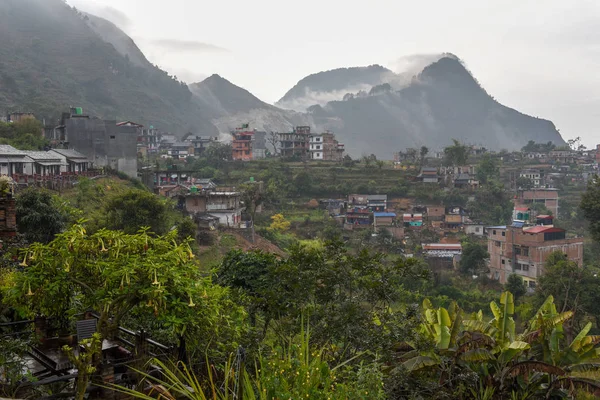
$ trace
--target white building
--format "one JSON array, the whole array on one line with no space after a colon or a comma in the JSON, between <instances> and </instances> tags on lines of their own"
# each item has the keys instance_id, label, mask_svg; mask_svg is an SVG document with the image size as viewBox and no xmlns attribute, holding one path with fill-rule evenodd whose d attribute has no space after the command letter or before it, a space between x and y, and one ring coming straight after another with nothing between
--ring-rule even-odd
<instances>
[{"instance_id":1,"label":"white building","mask_svg":"<svg viewBox=\"0 0 600 400\"><path fill-rule=\"evenodd\" d=\"M543 179L540 170L528 169L520 172L520 177L530 179L534 186L535 187L540 187L543 183Z\"/></svg>"}]
</instances>

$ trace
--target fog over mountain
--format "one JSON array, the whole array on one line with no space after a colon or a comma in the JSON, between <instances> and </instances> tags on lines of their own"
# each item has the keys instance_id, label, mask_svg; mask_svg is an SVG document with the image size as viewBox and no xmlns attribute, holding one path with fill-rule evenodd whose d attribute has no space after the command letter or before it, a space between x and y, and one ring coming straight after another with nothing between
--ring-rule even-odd
<instances>
[{"instance_id":1,"label":"fog over mountain","mask_svg":"<svg viewBox=\"0 0 600 400\"><path fill-rule=\"evenodd\" d=\"M312 74L302 79L283 96L276 106L264 102L248 91L215 74L189 87L152 64L135 43L123 30L105 19L76 11L60 0L3 0L0 4L0 68L0 110L29 110L41 117L54 117L72 105L81 106L92 115L105 118L130 119L182 135L187 132L208 135L227 132L243 123L249 123L253 129L271 131L287 131L298 125L310 125L315 131L332 130L345 145L352 156L373 153L382 158L390 158L393 152L407 147L424 145L439 150L454 138L494 149L518 149L529 140L564 143L551 121L530 117L496 102L479 84L456 56L448 53L410 56L399 59L392 70L378 65L334 69ZM182 51L229 52L225 48L198 41L183 38L176 40L161 40L163 46L176 46ZM286 68L280 64L271 68Z\"/></svg>"},{"instance_id":2,"label":"fog over mountain","mask_svg":"<svg viewBox=\"0 0 600 400\"><path fill-rule=\"evenodd\" d=\"M347 95L343 101L331 101L324 106L316 105L308 109L318 127L336 132L351 154L373 153L380 157L390 158L392 152L407 147L427 146L433 149L440 149L451 143L453 138L467 143L483 145L494 150L506 149L511 150L519 149L530 140L541 142L552 141L559 144L564 143L553 122L528 116L498 103L485 91L454 55L448 55L428 66L419 74L413 77L410 84L399 90L394 90L392 84L375 86L371 91Z\"/></svg>"}]
</instances>

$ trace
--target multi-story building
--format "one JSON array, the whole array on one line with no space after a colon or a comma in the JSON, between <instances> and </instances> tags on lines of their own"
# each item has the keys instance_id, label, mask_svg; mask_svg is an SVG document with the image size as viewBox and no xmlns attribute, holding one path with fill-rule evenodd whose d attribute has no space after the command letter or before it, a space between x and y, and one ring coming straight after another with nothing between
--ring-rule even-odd
<instances>
[{"instance_id":1,"label":"multi-story building","mask_svg":"<svg viewBox=\"0 0 600 400\"><path fill-rule=\"evenodd\" d=\"M535 188L535 189L519 191L514 204L518 206L521 205L527 207L531 207L532 204L540 203L544 205L546 209L552 212L553 215L558 215L559 207L559 198L558 189L552 188Z\"/></svg>"},{"instance_id":2,"label":"multi-story building","mask_svg":"<svg viewBox=\"0 0 600 400\"><path fill-rule=\"evenodd\" d=\"M137 177L138 138L141 134L142 125L127 121L118 123L114 120L104 120L84 115L81 108L71 108L70 113L62 113L61 124L52 130L50 139L58 147L62 147L66 149L73 149L87 157L94 167L109 167L117 171L123 172L131 177Z\"/></svg>"},{"instance_id":3,"label":"multi-story building","mask_svg":"<svg viewBox=\"0 0 600 400\"><path fill-rule=\"evenodd\" d=\"M437 168L429 167L422 167L421 172L418 176L423 183L438 183L439 181L438 171Z\"/></svg>"},{"instance_id":4,"label":"multi-story building","mask_svg":"<svg viewBox=\"0 0 600 400\"><path fill-rule=\"evenodd\" d=\"M529 288L534 288L537 280L544 272L544 265L549 255L557 250L566 254L568 258L581 266L583 261L583 238L566 238L566 230L549 225L519 228L512 226L499 226L487 228L488 236L488 245L490 278L497 280L502 284L506 283L508 276L514 273L521 276Z\"/></svg>"},{"instance_id":5,"label":"multi-story building","mask_svg":"<svg viewBox=\"0 0 600 400\"><path fill-rule=\"evenodd\" d=\"M297 157L305 160L309 155L310 140L311 134L311 130L310 126L299 126L294 128L292 132L284 133L277 133L278 143L277 152L283 157Z\"/></svg>"},{"instance_id":6,"label":"multi-story building","mask_svg":"<svg viewBox=\"0 0 600 400\"><path fill-rule=\"evenodd\" d=\"M543 184L543 180L544 176L541 170L537 169L526 169L521 171L519 175L521 179L522 178L530 179L534 187L538 188L542 186Z\"/></svg>"},{"instance_id":7,"label":"multi-story building","mask_svg":"<svg viewBox=\"0 0 600 400\"><path fill-rule=\"evenodd\" d=\"M146 129L142 128L141 133L138 135L137 142L138 155L145 157L149 155L157 154L159 147L158 134L158 130L151 126Z\"/></svg>"},{"instance_id":8,"label":"multi-story building","mask_svg":"<svg viewBox=\"0 0 600 400\"><path fill-rule=\"evenodd\" d=\"M218 137L206 136L200 136L195 135L189 136L184 141L190 143L192 149L193 147L193 155L198 156L202 155L211 145L218 142Z\"/></svg>"},{"instance_id":9,"label":"multi-story building","mask_svg":"<svg viewBox=\"0 0 600 400\"><path fill-rule=\"evenodd\" d=\"M309 145L310 159L313 160L338 161L342 161L344 154L344 145L336 141L334 133L329 132L318 134L311 134L309 138Z\"/></svg>"},{"instance_id":10,"label":"multi-story building","mask_svg":"<svg viewBox=\"0 0 600 400\"><path fill-rule=\"evenodd\" d=\"M232 159L245 161L252 160L253 158L254 131L249 130L248 124L245 124L231 132L233 137L232 144Z\"/></svg>"},{"instance_id":11,"label":"multi-story building","mask_svg":"<svg viewBox=\"0 0 600 400\"><path fill-rule=\"evenodd\" d=\"M353 207L348 209L345 216L345 221L347 226L361 226L365 227L371 225L373 220L373 212L367 208L357 207Z\"/></svg>"},{"instance_id":12,"label":"multi-story building","mask_svg":"<svg viewBox=\"0 0 600 400\"><path fill-rule=\"evenodd\" d=\"M167 155L175 159L185 159L189 156L194 156L194 149L192 143L185 141L187 142L177 142L173 144L169 150L167 150Z\"/></svg>"},{"instance_id":13,"label":"multi-story building","mask_svg":"<svg viewBox=\"0 0 600 400\"><path fill-rule=\"evenodd\" d=\"M554 150L549 152L549 158L555 162L561 164L573 164L576 158L577 152L570 150Z\"/></svg>"}]
</instances>

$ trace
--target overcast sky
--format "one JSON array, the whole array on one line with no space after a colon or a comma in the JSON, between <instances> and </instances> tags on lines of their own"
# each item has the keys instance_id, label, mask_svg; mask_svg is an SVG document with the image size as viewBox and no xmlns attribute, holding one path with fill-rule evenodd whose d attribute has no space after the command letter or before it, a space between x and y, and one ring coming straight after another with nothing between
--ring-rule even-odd
<instances>
[{"instance_id":1,"label":"overcast sky","mask_svg":"<svg viewBox=\"0 0 600 400\"><path fill-rule=\"evenodd\" d=\"M149 60L189 83L215 73L250 91L264 101L275 102L299 80L308 74L334 68L378 64L394 69L401 57L409 55L451 52L460 57L487 91L502 103L528 114L552 120L566 139L581 136L587 146L600 142L597 131L600 119L600 0L433 0L415 1L393 0L372 0L368 2L353 0L226 0L218 1L170 0L67 0L70 4L108 19L131 35Z\"/></svg>"}]
</instances>

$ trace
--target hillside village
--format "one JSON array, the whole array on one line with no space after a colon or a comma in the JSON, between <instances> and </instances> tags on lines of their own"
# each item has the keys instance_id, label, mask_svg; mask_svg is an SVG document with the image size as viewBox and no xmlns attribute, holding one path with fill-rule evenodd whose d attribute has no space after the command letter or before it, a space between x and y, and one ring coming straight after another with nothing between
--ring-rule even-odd
<instances>
[{"instance_id":1,"label":"hillside village","mask_svg":"<svg viewBox=\"0 0 600 400\"><path fill-rule=\"evenodd\" d=\"M580 34L600 11L590 3L506 5L501 1L464 5L441 1L370 5L247 3L242 8L223 2L107 0L0 0L0 400L194 399L205 400L475 400L600 399L600 143L595 137L597 110L589 39ZM460 50L461 57L449 52L429 53L434 48ZM290 29L290 13L300 28ZM395 54L401 48L417 53Z\"/></svg>"},{"instance_id":2,"label":"hillside village","mask_svg":"<svg viewBox=\"0 0 600 400\"><path fill-rule=\"evenodd\" d=\"M162 235L179 234L190 260L197 257L203 269L190 265L189 273L223 268L231 257L271 257L275 260L319 255L322 248L342 252L357 263L372 253L374 265L395 265L383 275L391 277L413 264L421 272L404 283L411 288L395 301L420 302L430 297L442 306L456 303L470 312L483 307L504 289L519 293L521 304L530 304L547 285L544 280L559 256L569 265L592 275L597 267L598 244L589 236L580 209L581 197L594 186L600 160L600 146L588 151L576 138L563 147L530 141L520 152L496 151L457 141L443 149L411 148L390 151L389 161L369 155L353 160L333 132L315 132L308 126L297 126L289 132L261 132L245 124L233 130L229 143L199 132L180 137L131 121L104 120L87 115L75 106L54 124L43 124L31 113L12 113L1 124L7 144L0 145L0 241L17 269L34 260L20 262L13 254L25 243L41 240L63 248L61 230L70 235L85 225L94 234L71 240L99 240L103 249L113 243L113 228L121 235L149 235L141 223ZM75 359L57 349L67 342L62 331L76 332L79 339L92 338L104 317L90 310L69 329L59 317L58 326L44 319L0 321L0 330L12 336L16 328L28 332L30 323L43 342L19 353L24 367L41 378L39 385L76 380ZM114 339L103 340L103 380L123 382L129 367L119 366L115 359L133 360L135 355L149 350L163 359L176 347L179 360L189 357L184 342L174 345L171 337L160 336L163 343L126 327L136 320L121 321ZM50 201L42 213L57 213L48 221L25 225L23 213L33 212L40 201ZM53 224L61 213L68 213L72 229L60 224L54 227L57 237L35 228ZM10 131L31 130L26 142L16 142ZM26 297L42 295L28 283ZM155 270L152 285L159 284ZM196 306L191 296L188 307Z\"/></svg>"},{"instance_id":3,"label":"hillside village","mask_svg":"<svg viewBox=\"0 0 600 400\"><path fill-rule=\"evenodd\" d=\"M130 121L105 121L84 114L82 108L73 108L64 114L56 126L48 125L40 133L47 142L46 151L18 150L9 145L0 145L0 157L6 161L0 166L2 175L10 177L18 188L33 185L55 189L73 182L79 176L100 176L112 171L134 179L140 178L152 192L176 202L181 211L193 219L199 231L213 232L222 227L229 229L254 230L254 223L249 211L247 188L251 184L257 198L266 197L265 183L259 176L236 180L231 177L217 177L213 168L206 177L194 164L217 149L218 164L231 163L233 170L246 168L253 163L282 161L295 170L305 171L324 166L328 168L361 166L374 180L331 198L332 189L300 191L292 197L306 200L307 208L321 209L348 241L359 232L389 237L404 254L418 254L426 259L432 269L453 269L459 266L462 253L461 237L470 236L486 246L488 255L486 275L504 285L512 272L521 276L529 289L533 291L548 256L556 249L565 252L569 259L581 266L584 261L584 241L582 227L572 223L572 199L598 171L600 148L589 150L575 140L561 149L551 144L538 144L532 141L519 152L494 152L477 145L455 144L444 149L410 148L393 153L393 161L379 160L374 156L365 156L359 161L344 155L344 146L332 132L313 133L308 126L295 127L291 132L260 132L246 124L232 131L230 144L224 144L216 137L190 133L182 138ZM477 210L478 195L492 179L501 185L500 191L510 202L510 211L503 204L499 215L491 216ZM376 176L384 171L415 190L402 194L377 186ZM36 118L30 113L12 113L6 117L8 124ZM282 210L265 204L267 213L275 214ZM423 196L422 191L439 194L438 198ZM253 213L263 213L262 200ZM571 204L563 208L563 197Z\"/></svg>"}]
</instances>

